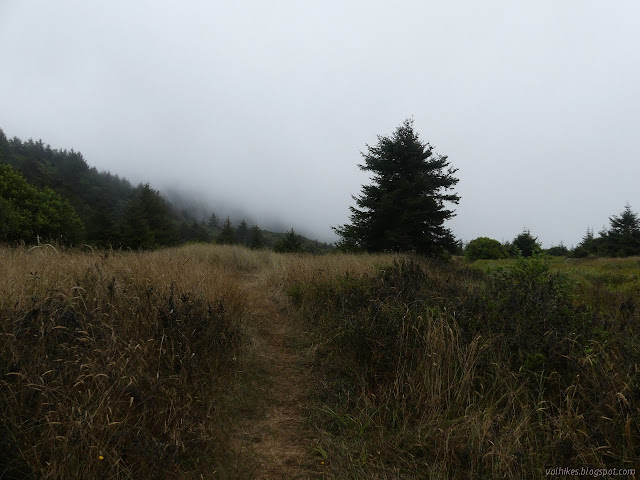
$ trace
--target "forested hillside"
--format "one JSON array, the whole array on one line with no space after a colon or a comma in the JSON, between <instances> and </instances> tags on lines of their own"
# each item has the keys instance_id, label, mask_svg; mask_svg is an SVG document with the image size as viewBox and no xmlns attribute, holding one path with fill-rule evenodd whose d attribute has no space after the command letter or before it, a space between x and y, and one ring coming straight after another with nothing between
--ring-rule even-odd
<instances>
[{"instance_id":1,"label":"forested hillside","mask_svg":"<svg viewBox=\"0 0 640 480\"><path fill-rule=\"evenodd\" d=\"M176 208L148 183L134 186L126 179L108 172L101 172L87 163L82 154L73 150L57 150L40 140L23 141L16 137L8 139L0 128L0 163L1 169L0 194L0 214L3 220L0 230L0 241L33 243L40 239L68 243L82 242L103 247L142 248L146 249L192 242L238 243L257 248L265 247L290 246L285 234L263 231L256 225L250 226L243 220L237 221L235 226L229 218L226 232L222 222L214 212L207 218L183 208ZM329 245L298 237L300 241L292 244L297 251L321 251L329 249Z\"/></svg>"}]
</instances>

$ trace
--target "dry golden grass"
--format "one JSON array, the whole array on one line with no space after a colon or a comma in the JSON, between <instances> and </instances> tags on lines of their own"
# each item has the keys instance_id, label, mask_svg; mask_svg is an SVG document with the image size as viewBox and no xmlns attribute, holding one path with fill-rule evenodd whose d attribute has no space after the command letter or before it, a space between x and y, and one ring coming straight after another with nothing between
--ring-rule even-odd
<instances>
[{"instance_id":1,"label":"dry golden grass","mask_svg":"<svg viewBox=\"0 0 640 480\"><path fill-rule=\"evenodd\" d=\"M242 464L228 449L228 433L239 410L230 403L252 402L252 393L245 391L255 382L245 370L256 366L251 347L256 341L243 339L247 325L252 335L260 334L250 323L269 314L255 296L272 294L300 281L368 272L393 257L341 255L324 256L284 255L232 246L192 245L150 252L95 251L89 248L68 250L45 245L32 248L0 248L0 413L0 470L3 478L137 478L160 477L199 478L203 472L232 471L238 479L249 473L229 464ZM248 295L247 282L257 285L260 290Z\"/></svg>"},{"instance_id":2,"label":"dry golden grass","mask_svg":"<svg viewBox=\"0 0 640 480\"><path fill-rule=\"evenodd\" d=\"M5 478L137 478L162 477L199 478L202 472L213 471L225 452L225 400L242 344L241 323L247 306L239 287L239 272L263 265L269 256L231 248L195 246L152 252L119 252L67 251L45 246L31 249L0 249L0 335L3 341L0 350L0 412L0 470Z\"/></svg>"}]
</instances>

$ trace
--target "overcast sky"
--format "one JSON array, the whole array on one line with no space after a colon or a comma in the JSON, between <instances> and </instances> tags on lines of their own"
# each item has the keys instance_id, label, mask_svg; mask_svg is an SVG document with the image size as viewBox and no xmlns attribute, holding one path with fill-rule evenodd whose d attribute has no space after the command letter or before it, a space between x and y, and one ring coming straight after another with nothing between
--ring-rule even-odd
<instances>
[{"instance_id":1,"label":"overcast sky","mask_svg":"<svg viewBox=\"0 0 640 480\"><path fill-rule=\"evenodd\" d=\"M459 170L457 217L448 223L458 238L468 241L481 235L509 241L526 227L545 244L577 244L589 225L597 231L628 204L640 212L640 158L640 3L636 0L442 0L438 1L312 0L162 1L0 0L0 126L9 137L41 139L53 147L80 150L90 165L125 176L135 183L148 180L155 188L185 190L214 208L238 207L258 218L273 219L321 241L336 240L329 227L348 222L348 208L368 177L356 167L367 144L375 145L378 135L390 135L403 120L413 116L415 129Z\"/></svg>"}]
</instances>

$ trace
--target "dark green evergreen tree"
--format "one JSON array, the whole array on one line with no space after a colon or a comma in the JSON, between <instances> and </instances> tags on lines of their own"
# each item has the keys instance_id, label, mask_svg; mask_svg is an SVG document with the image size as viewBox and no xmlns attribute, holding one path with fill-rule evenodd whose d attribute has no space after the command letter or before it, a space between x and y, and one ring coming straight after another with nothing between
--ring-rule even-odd
<instances>
[{"instance_id":1,"label":"dark green evergreen tree","mask_svg":"<svg viewBox=\"0 0 640 480\"><path fill-rule=\"evenodd\" d=\"M243 219L239 225L236 231L236 237L239 243L246 246L249 242L249 229L245 220Z\"/></svg>"},{"instance_id":2,"label":"dark green evergreen tree","mask_svg":"<svg viewBox=\"0 0 640 480\"><path fill-rule=\"evenodd\" d=\"M214 229L218 229L219 227L219 220L215 213L216 212L212 212L208 220L207 225L209 228Z\"/></svg>"},{"instance_id":3,"label":"dark green evergreen tree","mask_svg":"<svg viewBox=\"0 0 640 480\"><path fill-rule=\"evenodd\" d=\"M98 206L94 209L87 223L87 230L86 237L88 242L103 247L118 247L121 241L120 237L120 233L117 220L112 208L106 199L101 199Z\"/></svg>"},{"instance_id":4,"label":"dark green evergreen tree","mask_svg":"<svg viewBox=\"0 0 640 480\"><path fill-rule=\"evenodd\" d=\"M147 249L173 245L178 242L178 233L175 225L170 215L170 209L167 203L156 190L152 189L148 184L137 186L129 202L125 212L122 227L122 239L125 247L136 249Z\"/></svg>"},{"instance_id":5,"label":"dark green evergreen tree","mask_svg":"<svg viewBox=\"0 0 640 480\"><path fill-rule=\"evenodd\" d=\"M9 142L3 130L0 127L0 162L1 164L4 160L5 156L9 156Z\"/></svg>"},{"instance_id":6,"label":"dark green evergreen tree","mask_svg":"<svg viewBox=\"0 0 640 480\"><path fill-rule=\"evenodd\" d=\"M317 239L316 240L305 242L303 244L303 251L306 253L314 254L318 254L321 252L320 248L320 244Z\"/></svg>"},{"instance_id":7,"label":"dark green evergreen tree","mask_svg":"<svg viewBox=\"0 0 640 480\"><path fill-rule=\"evenodd\" d=\"M209 232L204 224L194 220L190 222L181 222L179 229L180 242L200 242L207 243L211 241L211 237Z\"/></svg>"},{"instance_id":8,"label":"dark green evergreen tree","mask_svg":"<svg viewBox=\"0 0 640 480\"><path fill-rule=\"evenodd\" d=\"M152 232L154 243L158 246L166 246L178 244L178 237L176 227L170 215L170 208L167 202L160 196L159 192L151 188L149 184L145 184L136 188L145 217Z\"/></svg>"},{"instance_id":9,"label":"dark green evergreen tree","mask_svg":"<svg viewBox=\"0 0 640 480\"><path fill-rule=\"evenodd\" d=\"M413 128L413 121L407 120L389 137L379 136L377 146L367 146L367 153L363 153L364 164L358 166L361 170L373 173L372 184L363 186L361 197L354 197L358 208L351 207L351 223L333 228L341 238L338 247L344 249L361 249L369 251L415 251L422 254L437 255L456 250L456 241L450 230L444 227L444 222L454 216L454 211L444 207L446 202L458 204L460 197L453 193L447 193L459 182L454 176L457 170L450 167L447 157L435 154L431 145L422 142Z\"/></svg>"},{"instance_id":10,"label":"dark green evergreen tree","mask_svg":"<svg viewBox=\"0 0 640 480\"><path fill-rule=\"evenodd\" d=\"M597 253L599 240L601 240L594 237L593 229L588 227L585 234L582 239L580 243L576 246L572 253L574 257L579 258L583 258Z\"/></svg>"},{"instance_id":11,"label":"dark green evergreen tree","mask_svg":"<svg viewBox=\"0 0 640 480\"><path fill-rule=\"evenodd\" d=\"M519 253L525 257L530 257L535 253L541 250L541 245L538 241L537 237L535 237L531 234L529 230L525 228L522 233L515 237L511 244L511 253L515 255Z\"/></svg>"},{"instance_id":12,"label":"dark green evergreen tree","mask_svg":"<svg viewBox=\"0 0 640 480\"><path fill-rule=\"evenodd\" d=\"M301 237L295 233L293 228L283 236L274 246L274 251L281 253L298 253L303 252L303 246Z\"/></svg>"},{"instance_id":13,"label":"dark green evergreen tree","mask_svg":"<svg viewBox=\"0 0 640 480\"><path fill-rule=\"evenodd\" d=\"M217 240L217 243L222 244L229 244L229 245L237 243L236 232L232 225L229 217L227 217L224 223L220 234Z\"/></svg>"},{"instance_id":14,"label":"dark green evergreen tree","mask_svg":"<svg viewBox=\"0 0 640 480\"><path fill-rule=\"evenodd\" d=\"M632 211L630 205L627 204L623 212L617 216L610 217L610 226L609 230L600 234L600 239L601 253L607 256L616 256L623 257L635 255L640 255L640 219L636 213Z\"/></svg>"},{"instance_id":15,"label":"dark green evergreen tree","mask_svg":"<svg viewBox=\"0 0 640 480\"><path fill-rule=\"evenodd\" d=\"M250 228L250 237L249 244L250 248L255 249L259 249L265 246L265 242L263 236L262 231L259 226L255 225Z\"/></svg>"},{"instance_id":16,"label":"dark green evergreen tree","mask_svg":"<svg viewBox=\"0 0 640 480\"><path fill-rule=\"evenodd\" d=\"M150 249L156 247L155 239L140 197L136 195L131 198L124 214L122 226L122 241L124 247L134 249Z\"/></svg>"},{"instance_id":17,"label":"dark green evergreen tree","mask_svg":"<svg viewBox=\"0 0 640 480\"><path fill-rule=\"evenodd\" d=\"M206 224L200 222L194 221L191 225L191 232L192 237L195 242L209 243L211 240L211 236L209 232L206 227Z\"/></svg>"}]
</instances>

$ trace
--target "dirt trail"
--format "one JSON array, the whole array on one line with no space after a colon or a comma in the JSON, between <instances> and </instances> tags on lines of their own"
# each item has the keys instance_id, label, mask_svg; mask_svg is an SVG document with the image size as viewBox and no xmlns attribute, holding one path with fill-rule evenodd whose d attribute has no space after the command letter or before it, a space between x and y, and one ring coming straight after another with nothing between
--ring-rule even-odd
<instances>
[{"instance_id":1,"label":"dirt trail","mask_svg":"<svg viewBox=\"0 0 640 480\"><path fill-rule=\"evenodd\" d=\"M243 289L247 296L250 322L247 326L247 332L255 350L255 391L245 393L254 399L253 404L249 406L248 417L241 420L232 440L241 453L240 457L255 462L256 467L251 478L263 480L280 479L302 479L317 478L309 457L309 435L305 428L304 421L309 414L305 407L310 386L309 372L304 363L304 331L284 312L282 292L272 290L260 277L255 276L244 279Z\"/></svg>"}]
</instances>

